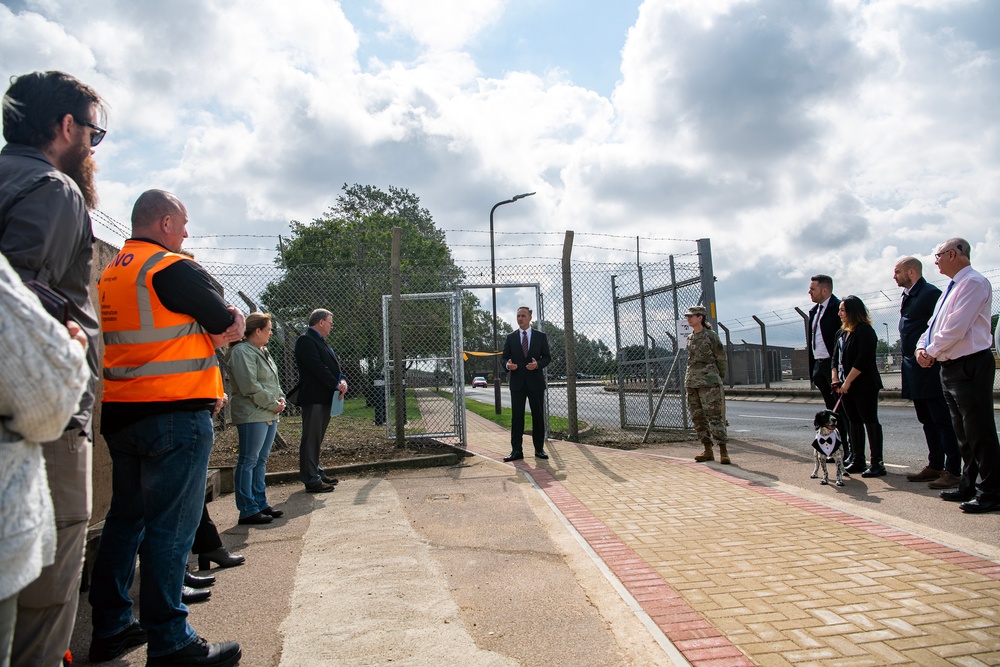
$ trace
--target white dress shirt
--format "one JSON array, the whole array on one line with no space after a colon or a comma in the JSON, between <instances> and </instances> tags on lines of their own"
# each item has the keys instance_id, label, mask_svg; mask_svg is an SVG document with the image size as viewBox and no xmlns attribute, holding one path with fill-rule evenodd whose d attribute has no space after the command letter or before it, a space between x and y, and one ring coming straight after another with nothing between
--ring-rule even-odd
<instances>
[{"instance_id":1,"label":"white dress shirt","mask_svg":"<svg viewBox=\"0 0 1000 667\"><path fill-rule=\"evenodd\" d=\"M921 336L916 349L925 349L929 355L940 361L952 360L989 349L991 345L991 317L992 287L988 279L967 265L953 277L954 285L950 291L943 292L937 303L928 328Z\"/></svg>"},{"instance_id":2,"label":"white dress shirt","mask_svg":"<svg viewBox=\"0 0 1000 667\"><path fill-rule=\"evenodd\" d=\"M829 306L830 298L829 297L817 307L817 311L812 323L813 331L812 339L813 355L814 359L829 359L831 355L824 340L820 321Z\"/></svg>"}]
</instances>

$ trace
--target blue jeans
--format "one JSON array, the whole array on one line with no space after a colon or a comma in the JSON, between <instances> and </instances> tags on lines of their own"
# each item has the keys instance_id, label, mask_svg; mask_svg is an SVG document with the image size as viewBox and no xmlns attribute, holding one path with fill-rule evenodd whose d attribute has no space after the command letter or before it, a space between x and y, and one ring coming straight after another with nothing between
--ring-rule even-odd
<instances>
[{"instance_id":1,"label":"blue jeans","mask_svg":"<svg viewBox=\"0 0 1000 667\"><path fill-rule=\"evenodd\" d=\"M245 518L259 513L269 507L266 497L266 487L265 483L266 465L276 433L278 422L276 418L269 423L263 422L236 424L239 437L239 454L234 473L235 499L240 518Z\"/></svg>"},{"instance_id":2,"label":"blue jeans","mask_svg":"<svg viewBox=\"0 0 1000 667\"><path fill-rule=\"evenodd\" d=\"M203 510L208 461L214 438L210 411L176 412L147 417L106 437L112 461L112 496L93 569L89 600L92 607L94 638L105 638L119 633L134 621L130 591L135 574L136 555L140 557L140 623L148 633L148 656L159 656L177 651L195 640L197 636L187 622L188 609L181 601L181 590L188 557Z\"/></svg>"}]
</instances>

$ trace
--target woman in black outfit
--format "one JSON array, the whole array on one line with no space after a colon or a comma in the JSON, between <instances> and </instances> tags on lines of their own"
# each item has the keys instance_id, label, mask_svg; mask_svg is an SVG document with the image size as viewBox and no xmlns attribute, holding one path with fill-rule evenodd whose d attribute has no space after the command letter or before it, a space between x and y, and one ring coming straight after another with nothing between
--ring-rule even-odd
<instances>
[{"instance_id":1,"label":"woman in black outfit","mask_svg":"<svg viewBox=\"0 0 1000 667\"><path fill-rule=\"evenodd\" d=\"M850 425L850 437L855 459L846 472L853 473L862 473L862 478L883 476L887 473L883 463L883 431L878 419L878 392L883 387L876 363L877 335L871 324L871 319L865 305L857 296L849 295L842 300L839 309L842 326L838 334L832 367L832 381L836 391L841 395ZM866 469L865 460L865 431L869 438L871 455L870 464Z\"/></svg>"}]
</instances>

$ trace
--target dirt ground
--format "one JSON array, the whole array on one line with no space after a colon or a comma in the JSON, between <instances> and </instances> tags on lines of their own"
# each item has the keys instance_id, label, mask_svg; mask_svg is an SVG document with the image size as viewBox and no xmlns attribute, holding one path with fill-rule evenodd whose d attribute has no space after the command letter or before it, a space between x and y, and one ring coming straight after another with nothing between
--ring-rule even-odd
<instances>
[{"instance_id":1,"label":"dirt ground","mask_svg":"<svg viewBox=\"0 0 1000 667\"><path fill-rule=\"evenodd\" d=\"M342 416L330 421L321 449L321 462L326 467L364 463L376 463L382 461L453 452L451 448L441 445L432 444L420 445L408 444L404 447L397 447L394 441L386 440L385 425L375 425L371 419ZM279 434L284 441L285 447L276 439L268 461L268 471L297 470L299 465L299 446L301 431L301 418L297 416L281 417L279 424ZM220 430L217 423L215 443L209 465L213 467L235 466L238 456L238 436L236 427L230 424Z\"/></svg>"}]
</instances>

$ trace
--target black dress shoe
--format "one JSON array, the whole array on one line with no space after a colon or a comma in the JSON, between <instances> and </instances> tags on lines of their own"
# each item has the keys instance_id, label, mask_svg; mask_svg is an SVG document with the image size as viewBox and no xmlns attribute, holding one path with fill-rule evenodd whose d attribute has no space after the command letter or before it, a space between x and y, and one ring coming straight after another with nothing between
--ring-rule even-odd
<instances>
[{"instance_id":1,"label":"black dress shoe","mask_svg":"<svg viewBox=\"0 0 1000 667\"><path fill-rule=\"evenodd\" d=\"M941 499L952 502L959 502L961 503L973 500L975 495L961 490L947 490L942 492L938 495Z\"/></svg>"},{"instance_id":2,"label":"black dress shoe","mask_svg":"<svg viewBox=\"0 0 1000 667\"><path fill-rule=\"evenodd\" d=\"M210 598L211 594L211 591L207 589L197 589L186 586L182 586L182 603L189 604L202 602Z\"/></svg>"},{"instance_id":3,"label":"black dress shoe","mask_svg":"<svg viewBox=\"0 0 1000 667\"><path fill-rule=\"evenodd\" d=\"M535 452L535 458L546 460L549 459L549 455L544 452L545 451Z\"/></svg>"},{"instance_id":4,"label":"black dress shoe","mask_svg":"<svg viewBox=\"0 0 1000 667\"><path fill-rule=\"evenodd\" d=\"M884 476L887 474L887 470L883 467L870 466L860 475L864 478L868 478Z\"/></svg>"},{"instance_id":5,"label":"black dress shoe","mask_svg":"<svg viewBox=\"0 0 1000 667\"><path fill-rule=\"evenodd\" d=\"M189 572L185 572L184 581L184 585L191 588L197 589L209 587L215 584L216 578L210 575L203 577L194 575Z\"/></svg>"},{"instance_id":6,"label":"black dress shoe","mask_svg":"<svg viewBox=\"0 0 1000 667\"><path fill-rule=\"evenodd\" d=\"M242 565L245 561L245 557L241 555L231 555L225 547L221 547L209 552L199 554L198 558L199 570L210 570L212 561L220 567L225 568Z\"/></svg>"},{"instance_id":7,"label":"black dress shoe","mask_svg":"<svg viewBox=\"0 0 1000 667\"><path fill-rule=\"evenodd\" d=\"M261 511L261 513L270 516L274 518L279 518L284 514L283 510L275 509L271 507L267 507Z\"/></svg>"},{"instance_id":8,"label":"black dress shoe","mask_svg":"<svg viewBox=\"0 0 1000 667\"><path fill-rule=\"evenodd\" d=\"M984 513L996 511L1000 511L1000 499L984 499L981 495L980 497L960 504L959 508L967 513Z\"/></svg>"},{"instance_id":9,"label":"black dress shoe","mask_svg":"<svg viewBox=\"0 0 1000 667\"><path fill-rule=\"evenodd\" d=\"M89 650L89 659L91 663L97 663L109 661L119 656L130 648L138 646L147 642L147 632L142 629L137 621L133 621L130 625L120 632L110 637L104 638L93 638Z\"/></svg>"},{"instance_id":10,"label":"black dress shoe","mask_svg":"<svg viewBox=\"0 0 1000 667\"><path fill-rule=\"evenodd\" d=\"M162 656L151 656L147 657L146 667L231 667L239 663L241 656L241 648L237 642L226 642L209 644L199 637L195 641L179 650Z\"/></svg>"},{"instance_id":11,"label":"black dress shoe","mask_svg":"<svg viewBox=\"0 0 1000 667\"><path fill-rule=\"evenodd\" d=\"M239 518L238 523L243 525L270 524L273 520L272 516L265 514L262 511L247 517Z\"/></svg>"},{"instance_id":12,"label":"black dress shoe","mask_svg":"<svg viewBox=\"0 0 1000 667\"><path fill-rule=\"evenodd\" d=\"M867 467L862 463L856 464L852 464L846 468L846 472L853 474L862 473L866 472Z\"/></svg>"},{"instance_id":13,"label":"black dress shoe","mask_svg":"<svg viewBox=\"0 0 1000 667\"><path fill-rule=\"evenodd\" d=\"M509 462L523 459L523 454L511 454L511 455L504 457L503 460L505 462Z\"/></svg>"},{"instance_id":14,"label":"black dress shoe","mask_svg":"<svg viewBox=\"0 0 1000 667\"><path fill-rule=\"evenodd\" d=\"M339 483L339 479L331 477L326 476L325 474L321 474L320 479L325 484L336 485Z\"/></svg>"},{"instance_id":15,"label":"black dress shoe","mask_svg":"<svg viewBox=\"0 0 1000 667\"><path fill-rule=\"evenodd\" d=\"M321 482L320 484L313 486L306 486L304 490L308 493L326 493L334 491L335 486Z\"/></svg>"}]
</instances>

